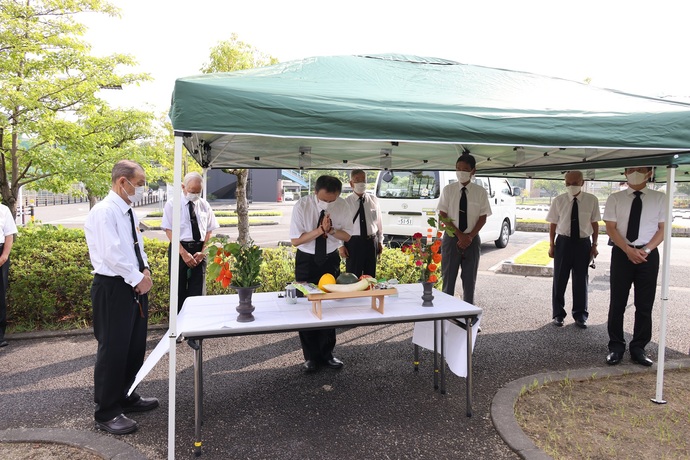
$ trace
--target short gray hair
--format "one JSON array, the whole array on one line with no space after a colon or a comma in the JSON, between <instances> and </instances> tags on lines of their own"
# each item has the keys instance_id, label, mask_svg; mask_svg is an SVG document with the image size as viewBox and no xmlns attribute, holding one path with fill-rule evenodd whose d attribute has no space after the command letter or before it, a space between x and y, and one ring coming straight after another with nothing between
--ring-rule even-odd
<instances>
[{"instance_id":1,"label":"short gray hair","mask_svg":"<svg viewBox=\"0 0 690 460\"><path fill-rule=\"evenodd\" d=\"M195 171L187 173L183 179L183 183L186 188L190 183L194 181L199 181L202 185L203 183L203 178L200 173L199 173Z\"/></svg>"}]
</instances>

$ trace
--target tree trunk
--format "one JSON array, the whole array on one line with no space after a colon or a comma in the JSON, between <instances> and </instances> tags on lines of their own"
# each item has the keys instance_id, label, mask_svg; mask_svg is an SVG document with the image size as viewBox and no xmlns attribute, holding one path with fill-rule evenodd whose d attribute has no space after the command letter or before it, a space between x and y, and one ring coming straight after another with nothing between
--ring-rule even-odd
<instances>
[{"instance_id":1,"label":"tree trunk","mask_svg":"<svg viewBox=\"0 0 690 460\"><path fill-rule=\"evenodd\" d=\"M236 198L236 210L238 218L238 237L237 241L241 244L248 242L251 238L249 233L248 212L247 192L246 190L249 171L246 169L226 169L225 172L235 175L237 177Z\"/></svg>"},{"instance_id":2,"label":"tree trunk","mask_svg":"<svg viewBox=\"0 0 690 460\"><path fill-rule=\"evenodd\" d=\"M99 198L90 191L92 190L87 189L87 195L89 203L89 209L92 209L97 203L98 199L96 198Z\"/></svg>"}]
</instances>

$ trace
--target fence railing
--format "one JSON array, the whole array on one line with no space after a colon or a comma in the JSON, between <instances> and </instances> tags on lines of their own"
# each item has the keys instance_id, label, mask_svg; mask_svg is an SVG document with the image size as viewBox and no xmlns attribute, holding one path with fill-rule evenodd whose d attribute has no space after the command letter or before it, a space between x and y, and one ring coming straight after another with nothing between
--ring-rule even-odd
<instances>
[{"instance_id":1,"label":"fence railing","mask_svg":"<svg viewBox=\"0 0 690 460\"><path fill-rule=\"evenodd\" d=\"M24 208L28 208L32 207L60 205L80 203L87 203L89 198L82 196L75 196L64 194L55 194L53 195L34 195L24 196L23 201ZM153 193L145 194L143 198L137 203L132 206L136 207L151 204L166 200L166 193L162 193L163 197L160 197L158 192L154 191Z\"/></svg>"}]
</instances>

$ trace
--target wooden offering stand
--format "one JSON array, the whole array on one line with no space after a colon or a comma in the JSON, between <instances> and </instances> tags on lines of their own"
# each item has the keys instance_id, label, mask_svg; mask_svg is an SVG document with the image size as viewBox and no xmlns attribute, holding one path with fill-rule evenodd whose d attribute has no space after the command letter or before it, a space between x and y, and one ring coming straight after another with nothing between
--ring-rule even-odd
<instances>
[{"instance_id":1,"label":"wooden offering stand","mask_svg":"<svg viewBox=\"0 0 690 460\"><path fill-rule=\"evenodd\" d=\"M364 297L371 297L371 308L382 314L384 313L384 296L389 295L397 294L397 289L393 288L388 289L380 289L360 291L344 292L334 292L310 294L306 298L312 302L312 313L321 320L322 318L322 300L330 300L351 298Z\"/></svg>"}]
</instances>

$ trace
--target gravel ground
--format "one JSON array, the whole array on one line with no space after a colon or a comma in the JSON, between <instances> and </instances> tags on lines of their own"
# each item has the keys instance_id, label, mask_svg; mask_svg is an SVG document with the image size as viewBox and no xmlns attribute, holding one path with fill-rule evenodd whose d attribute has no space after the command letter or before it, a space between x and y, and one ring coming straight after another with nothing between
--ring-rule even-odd
<instances>
[{"instance_id":1,"label":"gravel ground","mask_svg":"<svg viewBox=\"0 0 690 460\"><path fill-rule=\"evenodd\" d=\"M550 308L551 279L496 274L484 267L478 276L477 305L485 310L474 354L474 417L465 417L465 380L448 373L448 391L445 396L433 391L432 353L423 352L419 374L412 371L411 325L392 325L339 330L336 355L346 363L342 371L323 370L311 376L300 373L301 351L296 334L213 339L204 341L205 421L203 428L203 459L391 459L518 459L502 440L490 420L490 404L497 390L514 379L542 372L602 366L607 352L606 322L608 299L608 256L602 253L590 280L590 317L588 330L577 329L569 316L563 329L552 327ZM49 427L92 431L92 376L96 342L90 334L41 339L15 340L0 352L2 363L0 394L3 408L0 429ZM119 438L152 459L167 459L168 361L165 357L139 387L139 393L161 399L161 409L133 416L141 424L138 433ZM667 359L687 357L690 342L685 326L689 324L690 262L672 259L671 289L668 304ZM177 370L176 458L191 458L194 432L192 353L186 343L179 346ZM656 301L654 337L647 350L656 361L660 303ZM149 332L149 349L153 348L164 333L159 330ZM626 315L626 331L631 332L633 314Z\"/></svg>"}]
</instances>

